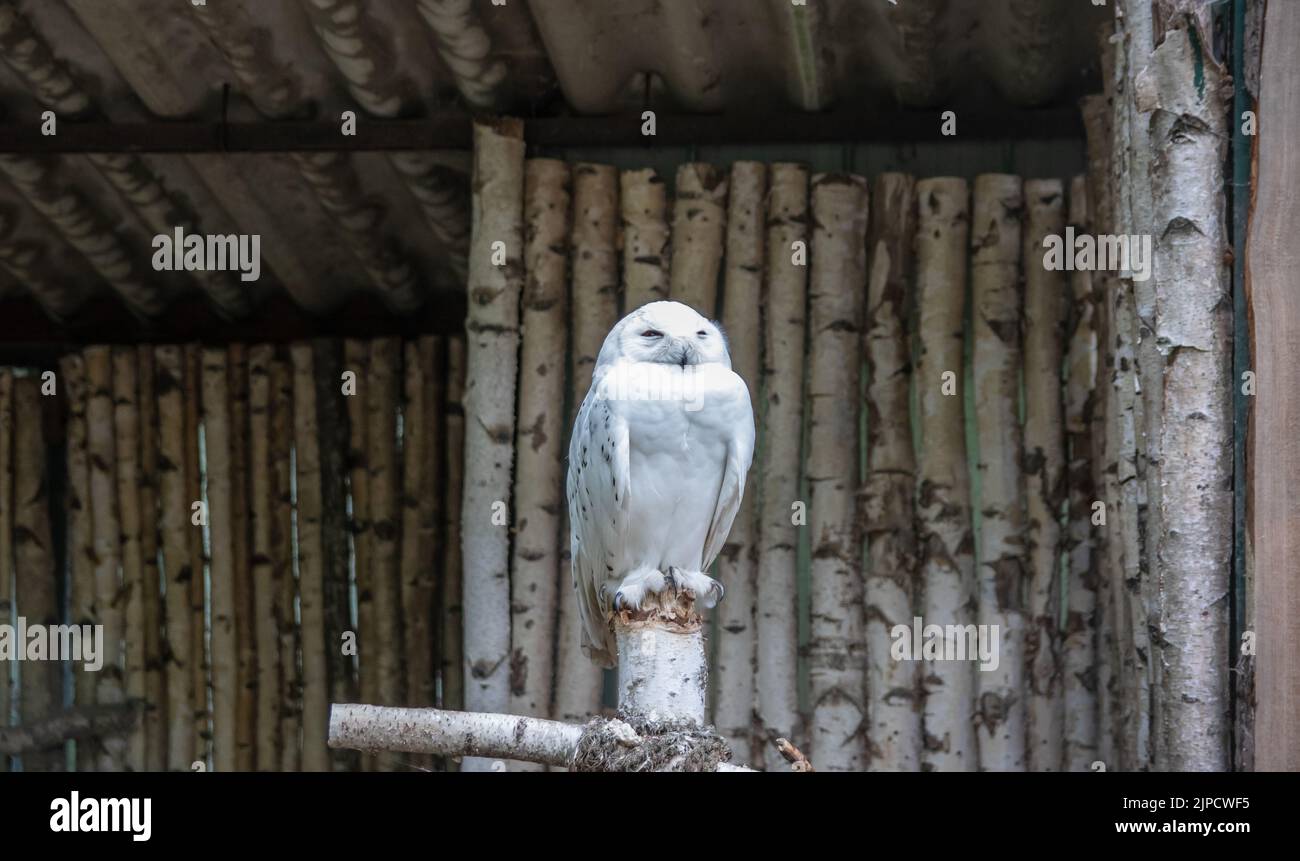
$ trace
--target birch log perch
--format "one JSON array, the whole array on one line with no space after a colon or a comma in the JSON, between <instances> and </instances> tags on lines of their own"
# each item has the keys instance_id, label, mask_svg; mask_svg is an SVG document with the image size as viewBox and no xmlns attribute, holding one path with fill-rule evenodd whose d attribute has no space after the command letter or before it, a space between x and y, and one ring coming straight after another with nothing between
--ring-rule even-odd
<instances>
[{"instance_id":1,"label":"birch log perch","mask_svg":"<svg viewBox=\"0 0 1300 861\"><path fill-rule=\"evenodd\" d=\"M302 670L302 733L301 766L304 771L317 772L332 770L326 743L330 689L330 655L341 650L343 632L326 629L324 538L322 534L322 476L318 429L314 351L311 343L300 342L292 344L294 434L297 487L297 544L299 581Z\"/></svg>"},{"instance_id":2,"label":"birch log perch","mask_svg":"<svg viewBox=\"0 0 1300 861\"><path fill-rule=\"evenodd\" d=\"M644 304L668 298L671 248L667 214L667 185L653 168L623 171L620 175L620 206L623 237L623 314L629 313Z\"/></svg>"},{"instance_id":3,"label":"birch log perch","mask_svg":"<svg viewBox=\"0 0 1300 861\"><path fill-rule=\"evenodd\" d=\"M920 445L918 455L917 526L922 617L963 629L973 621L976 594L973 535L964 407L966 381L963 352L968 240L970 225L968 182L957 178L933 178L917 182L916 285L919 317L916 380ZM968 661L941 661L926 664L922 680L924 692L922 769L934 771L974 771L978 766L973 718L975 710L975 667ZM945 638L945 649L957 645Z\"/></svg>"},{"instance_id":4,"label":"birch log perch","mask_svg":"<svg viewBox=\"0 0 1300 861\"><path fill-rule=\"evenodd\" d=\"M750 493L745 494L717 563L718 578L725 588L726 598L717 608L714 721L740 762L751 762L753 746L756 645L754 616L757 566L755 483L747 478ZM763 273L767 168L760 162L736 162L732 168L727 219L726 266L724 278L723 319L734 371L748 383L751 403L759 403L762 283Z\"/></svg>"},{"instance_id":5,"label":"birch log perch","mask_svg":"<svg viewBox=\"0 0 1300 861\"><path fill-rule=\"evenodd\" d=\"M1097 348L1092 299L1092 274L1086 270L1076 270L1070 277L1072 307L1070 312L1065 407L1065 426L1068 443L1068 521L1065 552L1067 556L1067 614L1062 646L1064 714L1062 769L1069 771L1087 771L1098 756L1097 655L1097 571L1091 519L1095 491L1092 474L1092 414L1096 403ZM1069 222L1080 236L1088 230L1088 205L1086 179L1076 175L1070 186Z\"/></svg>"},{"instance_id":6,"label":"birch log perch","mask_svg":"<svg viewBox=\"0 0 1300 861\"><path fill-rule=\"evenodd\" d=\"M913 504L916 476L909 408L911 358L908 331L911 254L915 224L914 179L906 174L886 173L876 178L874 189L874 216L867 246L871 254L863 345L867 369L866 391L868 471L862 494L861 525L869 549L864 592L867 660L867 738L873 771L919 771L922 746L920 680L917 662L896 660L892 648L894 626L915 624L917 556Z\"/></svg>"},{"instance_id":7,"label":"birch log perch","mask_svg":"<svg viewBox=\"0 0 1300 861\"><path fill-rule=\"evenodd\" d=\"M1021 178L1011 175L987 174L977 177L974 189L971 266L973 299L975 408L979 444L980 526L978 592L980 625L997 626L1002 658L996 668L979 672L977 718L981 770L1018 771L1025 769L1025 717L1023 659L1025 595L1027 566L1023 541L1023 446L1017 406L1020 391L1022 298L1019 279L1023 198Z\"/></svg>"},{"instance_id":8,"label":"birch log perch","mask_svg":"<svg viewBox=\"0 0 1300 861\"><path fill-rule=\"evenodd\" d=\"M103 664L96 682L96 704L115 705L125 701L122 642L125 604L120 576L121 536L118 518L118 496L114 470L116 451L114 434L113 378L112 355L109 347L94 346L84 350L88 396L87 409L88 451L90 466L90 494L94 541L96 603L103 628ZM126 738L115 737L103 739L95 770L106 771L124 771L127 763Z\"/></svg>"},{"instance_id":9,"label":"birch log perch","mask_svg":"<svg viewBox=\"0 0 1300 861\"><path fill-rule=\"evenodd\" d=\"M33 625L55 626L60 622L57 576L50 521L48 459L42 424L44 410L40 377L26 377L13 380L12 394L13 414L12 450L13 464L13 549L15 563L14 600L17 615ZM57 660L22 661L18 666L21 722L26 725L54 716L62 704L62 666ZM34 772L66 771L64 751L58 750L28 753L24 758L24 770ZM7 675L10 668L7 662L1 666Z\"/></svg>"},{"instance_id":10,"label":"birch log perch","mask_svg":"<svg viewBox=\"0 0 1300 861\"><path fill-rule=\"evenodd\" d=\"M707 318L712 318L716 311L718 280L723 248L728 190L728 178L725 171L706 163L685 163L677 170L672 229L672 257L670 275L670 298L688 305Z\"/></svg>"},{"instance_id":11,"label":"birch log perch","mask_svg":"<svg viewBox=\"0 0 1300 861\"><path fill-rule=\"evenodd\" d=\"M568 309L567 278L571 194L569 168L563 161L535 158L526 164L525 211L526 233L525 259L526 283L522 303L523 340L520 359L519 414L516 443L517 463L515 480L516 526L512 564L511 712L545 718L551 715L560 559L566 429L564 408Z\"/></svg>"},{"instance_id":12,"label":"birch log perch","mask_svg":"<svg viewBox=\"0 0 1300 861\"><path fill-rule=\"evenodd\" d=\"M13 484L13 436L14 424L13 391L14 378L11 368L0 367L0 623L9 624L12 616L14 583L13 522L14 489ZM8 665L0 676L0 732L8 726L15 693ZM8 756L0 756L0 773L9 772ZM73 451L70 428L69 451Z\"/></svg>"},{"instance_id":13,"label":"birch log perch","mask_svg":"<svg viewBox=\"0 0 1300 861\"><path fill-rule=\"evenodd\" d=\"M1061 768L1064 714L1063 710L1060 625L1061 590L1060 565L1062 544L1060 522L1066 492L1062 392L1063 333L1069 286L1063 268L1047 269L1044 260L1045 237L1063 237L1065 224L1064 189L1060 180L1027 180L1024 188L1027 215L1023 249L1025 296L1024 443L1025 447L1026 541L1029 568L1024 666L1027 702L1027 769L1035 771L1055 771Z\"/></svg>"},{"instance_id":14,"label":"birch log perch","mask_svg":"<svg viewBox=\"0 0 1300 861\"><path fill-rule=\"evenodd\" d=\"M185 437L183 382L183 352L178 346L158 346L155 353L156 389L158 402L160 459L159 467L160 525L163 569L167 582L165 601L165 672L167 744L166 767L170 770L188 770L195 758L193 671L194 653L189 591L192 578L202 579L202 570L193 571L189 549L189 535L191 528L191 499L186 486L186 446L195 443Z\"/></svg>"},{"instance_id":15,"label":"birch log perch","mask_svg":"<svg viewBox=\"0 0 1300 861\"><path fill-rule=\"evenodd\" d=\"M137 373L137 357L134 348L116 346L112 351L113 417L116 459L114 465L118 496L123 586L125 598L124 629L126 694L129 699L145 703L146 698L144 593L143 560L140 543L141 529L139 495L140 482L139 455L140 451ZM145 766L145 721L139 721L127 737L128 767L134 771L143 771Z\"/></svg>"},{"instance_id":16,"label":"birch log perch","mask_svg":"<svg viewBox=\"0 0 1300 861\"><path fill-rule=\"evenodd\" d=\"M617 291L618 278L617 239L617 171L609 166L582 163L574 167L574 217L572 243L570 414L565 419L565 445L583 398L589 388L595 361L605 337L618 320ZM603 673L579 650L581 622L578 614L569 557L567 506L563 516L561 566L557 597L557 626L558 634L555 701L552 713L558 719L573 722L584 721L601 708Z\"/></svg>"},{"instance_id":17,"label":"birch log perch","mask_svg":"<svg viewBox=\"0 0 1300 861\"><path fill-rule=\"evenodd\" d=\"M1212 34L1179 16L1167 22L1172 29L1157 33L1158 44L1135 83L1139 110L1148 115L1155 154L1151 167L1154 230L1155 336L1164 363L1159 448L1162 463L1179 465L1162 471L1158 568L1162 719L1159 769L1223 771L1228 765L1227 688L1228 682L1227 621L1232 549L1230 331L1222 170L1227 137L1226 74L1211 52Z\"/></svg>"},{"instance_id":18,"label":"birch log perch","mask_svg":"<svg viewBox=\"0 0 1300 861\"><path fill-rule=\"evenodd\" d=\"M464 617L474 623L464 626L465 703L467 710L505 711L509 704L510 600L509 569L511 478L516 421L515 402L519 340L519 302L524 279L523 258L524 145L521 122L503 119L495 124L475 123L472 234L469 267L465 407L465 462L462 522ZM470 769L486 768L483 762L466 762Z\"/></svg>"},{"instance_id":19,"label":"birch log perch","mask_svg":"<svg viewBox=\"0 0 1300 861\"><path fill-rule=\"evenodd\" d=\"M205 347L202 352L202 387L205 440L210 563L212 727L212 753L214 771L238 771L238 646L235 618L236 613L234 528L230 451L231 420L229 398L229 364L226 349Z\"/></svg>"},{"instance_id":20,"label":"birch log perch","mask_svg":"<svg viewBox=\"0 0 1300 861\"><path fill-rule=\"evenodd\" d=\"M760 419L764 441L759 453L758 563L755 620L757 648L756 689L756 731L764 736L793 738L801 744L805 736L798 708L798 548L800 528L796 523L802 449L807 270L808 172L801 164L772 164L766 215L766 270L762 388L764 399Z\"/></svg>"},{"instance_id":21,"label":"birch log perch","mask_svg":"<svg viewBox=\"0 0 1300 861\"><path fill-rule=\"evenodd\" d=\"M809 336L811 340L808 398L811 410L807 470L810 494L808 509L812 544L811 629L808 657L813 707L810 734L812 755L821 771L860 771L866 769L868 753L860 730L865 718L865 645L863 625L862 561L855 501L858 478L859 420L859 361L866 276L865 261L867 210L867 180L857 175L820 174L813 177L811 199L813 230L809 301Z\"/></svg>"}]
</instances>

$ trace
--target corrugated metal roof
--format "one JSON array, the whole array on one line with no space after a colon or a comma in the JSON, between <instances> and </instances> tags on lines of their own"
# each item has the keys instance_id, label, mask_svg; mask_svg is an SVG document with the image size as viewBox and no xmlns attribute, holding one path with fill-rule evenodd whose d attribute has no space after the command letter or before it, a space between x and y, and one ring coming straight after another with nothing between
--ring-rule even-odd
<instances>
[{"instance_id":1,"label":"corrugated metal roof","mask_svg":"<svg viewBox=\"0 0 1300 861\"><path fill-rule=\"evenodd\" d=\"M671 111L891 110L899 106L981 110L1064 102L1095 86L1095 34L1109 10L1065 0L543 0L213 0L199 7L186 0L0 0L0 101L7 123L39 123L42 109L55 110L61 121L134 122L222 116L234 121L328 118L350 109L369 123L466 109L540 114L602 114L650 104ZM142 315L155 314L179 293L200 289L228 317L247 314L267 291L283 288L308 311L327 311L356 289L376 292L396 311L411 311L439 291L461 289L468 232L468 152L232 154L62 156L0 155L0 298L32 292L53 316L71 315L96 291L113 290ZM264 277L251 288L229 274L156 273L149 264L151 238L177 225L207 233L261 234Z\"/></svg>"}]
</instances>

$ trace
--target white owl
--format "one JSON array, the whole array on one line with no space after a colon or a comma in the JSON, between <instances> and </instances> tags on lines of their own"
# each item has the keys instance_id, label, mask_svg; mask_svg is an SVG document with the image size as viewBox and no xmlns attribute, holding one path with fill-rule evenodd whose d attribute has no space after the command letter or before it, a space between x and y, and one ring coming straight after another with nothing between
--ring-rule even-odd
<instances>
[{"instance_id":1,"label":"white owl","mask_svg":"<svg viewBox=\"0 0 1300 861\"><path fill-rule=\"evenodd\" d=\"M621 320L605 339L594 369L592 384L577 415L569 449L567 492L571 529L572 571L582 622L582 650L598 665L615 666L617 652L610 619L616 609L640 609L648 597L669 589L686 589L709 608L722 598L723 587L705 573L721 550L740 505L755 443L755 428L748 387L734 371L721 329L683 303L661 301L644 305Z\"/></svg>"}]
</instances>

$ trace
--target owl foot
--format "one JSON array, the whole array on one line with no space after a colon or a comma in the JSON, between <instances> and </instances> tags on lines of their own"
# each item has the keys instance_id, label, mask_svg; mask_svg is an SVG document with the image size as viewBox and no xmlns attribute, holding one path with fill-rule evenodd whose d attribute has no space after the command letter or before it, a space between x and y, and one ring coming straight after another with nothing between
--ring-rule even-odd
<instances>
[{"instance_id":1,"label":"owl foot","mask_svg":"<svg viewBox=\"0 0 1300 861\"><path fill-rule=\"evenodd\" d=\"M674 567L669 569L668 578L677 589L686 591L707 608L712 608L723 599L724 589L720 582L701 572L690 571Z\"/></svg>"},{"instance_id":2,"label":"owl foot","mask_svg":"<svg viewBox=\"0 0 1300 861\"><path fill-rule=\"evenodd\" d=\"M614 595L613 606L616 611L626 610L637 611L644 609L650 597L664 591L671 584L663 573L653 568L643 567L632 570L626 575L618 586Z\"/></svg>"}]
</instances>

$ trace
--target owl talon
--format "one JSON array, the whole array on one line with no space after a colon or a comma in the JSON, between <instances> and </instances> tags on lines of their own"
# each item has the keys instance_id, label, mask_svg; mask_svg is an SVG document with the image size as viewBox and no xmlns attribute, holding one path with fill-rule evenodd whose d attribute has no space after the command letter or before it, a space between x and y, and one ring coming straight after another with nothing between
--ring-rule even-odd
<instances>
[{"instance_id":1,"label":"owl talon","mask_svg":"<svg viewBox=\"0 0 1300 861\"><path fill-rule=\"evenodd\" d=\"M685 571L678 569L670 569L676 573L674 579L679 589L684 589L707 608L712 608L723 599L724 589L720 582L701 572Z\"/></svg>"}]
</instances>

